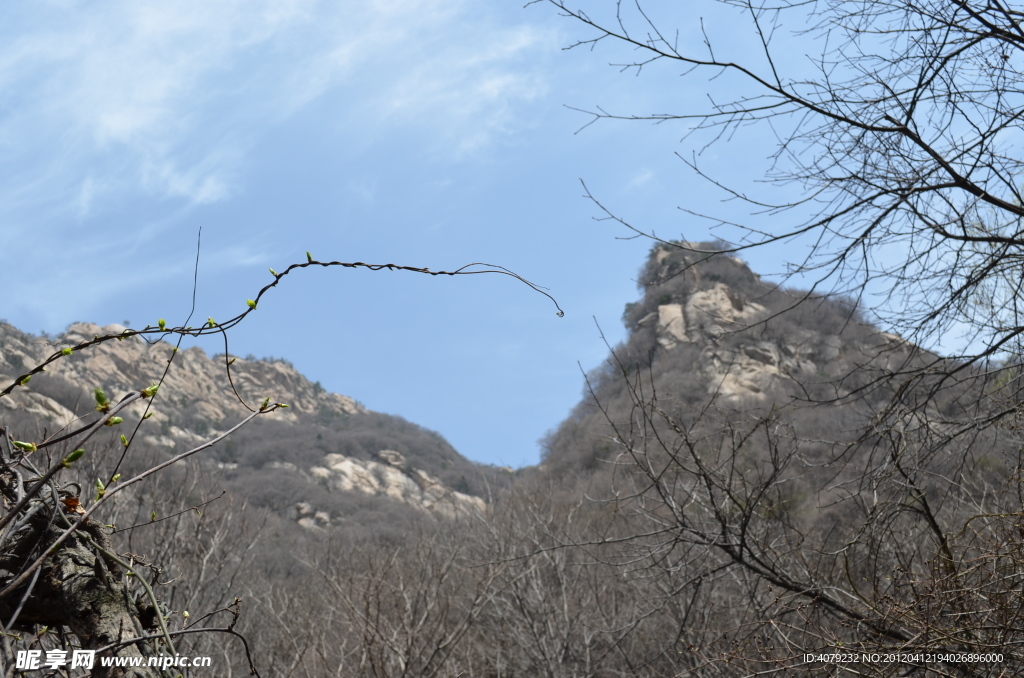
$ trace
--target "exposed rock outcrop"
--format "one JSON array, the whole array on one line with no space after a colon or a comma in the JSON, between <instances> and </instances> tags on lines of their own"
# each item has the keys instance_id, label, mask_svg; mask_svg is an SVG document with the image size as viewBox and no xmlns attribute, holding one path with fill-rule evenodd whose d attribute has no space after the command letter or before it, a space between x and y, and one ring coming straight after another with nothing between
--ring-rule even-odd
<instances>
[{"instance_id":1,"label":"exposed rock outcrop","mask_svg":"<svg viewBox=\"0 0 1024 678\"><path fill-rule=\"evenodd\" d=\"M661 459L661 450L673 456L691 444L706 445L706 440L685 439L685 427L698 422L701 437L711 430L723 436L722 422L749 421L776 412L782 421L797 421L809 432L807 454L824 456L832 453L824 441L873 408L884 408L891 398L889 374L934 363L939 358L892 334L883 333L858 311L856 300L787 288L761 279L741 260L726 253L714 243L659 243L651 252L636 280L642 297L627 304L622 317L629 333L605 363L588 375L586 394L564 422L545 438L545 459L540 471L558 477L578 472L605 475L617 490L632 464L646 465L639 454ZM668 445L661 437L659 431L681 436Z\"/></svg>"},{"instance_id":2,"label":"exposed rock outcrop","mask_svg":"<svg viewBox=\"0 0 1024 678\"><path fill-rule=\"evenodd\" d=\"M163 382L163 394L153 416L154 424L166 421L169 414L187 410L189 420L199 419L208 422L202 434L170 425L161 436L150 435L150 442L170 446L177 442L190 443L207 438L246 415L248 411L233 393L226 375L225 360L210 358L202 349L194 347L178 352ZM127 392L144 388L159 381L175 348L164 341L150 344L138 336L107 342L63 358L48 368L48 373L87 388L101 387L115 401ZM303 413L326 411L341 415L357 413L363 410L352 398L325 391L305 378L291 365L277 361L246 360L237 357L231 367L232 380L238 393L256 408L268 395L276 402L288 403L289 409L275 411L275 418L295 421ZM75 323L61 336L50 340L14 332L5 332L0 364L0 379L11 380L23 369L40 363L56 350L77 345L96 336L121 333L127 328L116 324L103 327L88 323ZM10 400L0 398L0 404L33 412L64 425L73 417L71 411L52 400L19 388ZM140 401L128 409L132 414L141 415L149 403Z\"/></svg>"},{"instance_id":3,"label":"exposed rock outcrop","mask_svg":"<svg viewBox=\"0 0 1024 678\"><path fill-rule=\"evenodd\" d=\"M331 517L326 511L317 511L311 503L303 501L297 503L289 509L288 517L302 527L313 530L323 530L331 526Z\"/></svg>"},{"instance_id":4,"label":"exposed rock outcrop","mask_svg":"<svg viewBox=\"0 0 1024 678\"><path fill-rule=\"evenodd\" d=\"M698 341L704 337L718 338L726 332L739 330L764 317L766 309L761 305L745 299L741 294L722 283L715 283L712 287L695 291L686 299L686 318L695 335L690 338Z\"/></svg>"},{"instance_id":5,"label":"exposed rock outcrop","mask_svg":"<svg viewBox=\"0 0 1024 678\"><path fill-rule=\"evenodd\" d=\"M370 412L350 397L328 392L299 373L294 367L283 361L234 359L229 383L224 357L211 357L198 347L177 352L167 342L148 343L140 337L126 337L77 351L52 363L45 374L34 375L29 388L18 388L0 400L0 425L8 419L3 413L17 413L52 431L71 424L80 416L94 416L93 389L99 387L115 402L128 392L159 382L173 355L174 359L155 399L137 402L123 412L125 420L141 417L151 405L151 418L142 428L135 444L177 453L217 436L250 413L234 392L256 409L267 398L290 405L266 417L286 449L284 459L257 459L241 465L235 460L240 451L227 453L222 446L201 458L214 473L272 486L284 475L301 481L288 486L301 489L304 480L310 492L299 489L289 508L275 505L300 526L314 530L327 529L338 522L327 500L311 498L321 491L357 493L399 503L425 513L446 517L485 509L484 500L455 490L393 448L373 448L389 435L382 425L399 426L420 431L418 439L427 449L436 467L464 469L452 472L456 480L472 466L440 438L399 419ZM9 383L59 350L103 335L123 334L124 326L75 323L62 336L46 338L23 333L0 323L0 380ZM329 434L356 426L352 417L370 420L374 435L357 434L352 450L376 455L373 460L330 451L345 442ZM316 461L292 442L304 436L325 454ZM405 445L416 457L415 443ZM403 428L391 436L402 439Z\"/></svg>"},{"instance_id":6,"label":"exposed rock outcrop","mask_svg":"<svg viewBox=\"0 0 1024 678\"><path fill-rule=\"evenodd\" d=\"M481 512L487 507L482 499L461 493L446 487L442 483L425 472L417 469L407 470L404 457L396 451L384 450L377 454L386 462L356 459L338 454L330 454L325 457L322 466L313 467L310 472L319 481L336 491L348 492L356 491L372 495L385 496L420 510L450 516L468 512Z\"/></svg>"},{"instance_id":7,"label":"exposed rock outcrop","mask_svg":"<svg viewBox=\"0 0 1024 678\"><path fill-rule=\"evenodd\" d=\"M786 296L773 286L764 283L738 258L725 255L708 256L709 246L682 242L683 249L662 245L652 252L644 277L645 300L631 306L647 314L633 323L636 328L655 323L656 350L665 353L667 360L683 346L698 349L700 357L698 364L685 366L703 372L709 392L727 400L750 398L763 401L774 390L796 387L796 382L827 373L825 366L850 358L844 352L876 355L878 351L864 344L858 348L836 335L836 330L814 325L790 328L785 337L767 327L779 325L764 301L773 294ZM899 337L869 330L874 345L898 346ZM790 298L789 306L823 303ZM703 250L697 254L685 248Z\"/></svg>"},{"instance_id":8,"label":"exposed rock outcrop","mask_svg":"<svg viewBox=\"0 0 1024 678\"><path fill-rule=\"evenodd\" d=\"M659 305L658 310L658 324L657 328L658 342L664 349L671 349L681 342L689 341L686 329L686 323L682 305L677 303Z\"/></svg>"}]
</instances>

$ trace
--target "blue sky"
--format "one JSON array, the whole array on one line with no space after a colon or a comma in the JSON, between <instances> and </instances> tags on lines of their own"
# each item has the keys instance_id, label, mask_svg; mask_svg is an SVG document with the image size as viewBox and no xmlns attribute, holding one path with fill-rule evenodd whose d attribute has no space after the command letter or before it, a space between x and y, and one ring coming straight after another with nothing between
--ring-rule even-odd
<instances>
[{"instance_id":1,"label":"blue sky","mask_svg":"<svg viewBox=\"0 0 1024 678\"><path fill-rule=\"evenodd\" d=\"M464 455L481 462L520 466L539 461L538 440L565 417L582 395L582 374L606 356L594 319L613 343L622 338L622 306L638 297L633 279L651 245L607 220L582 195L581 178L609 208L665 238L707 239L707 225L678 209L731 210L673 155L695 148L680 125L604 121L578 132L590 119L569 107L645 113L684 109L726 83L683 82L672 68L657 65L638 76L608 64L632 56L615 48L564 51L587 32L546 5L498 0L401 0L352 2L218 0L54 2L8 3L0 12L0 224L7 264L0 272L5 302L0 316L26 331L61 331L71 322L181 323L189 311L196 232L203 229L196 318L230 318L279 270L306 257L451 269L477 260L502 265L549 289L567 314L560 319L548 300L503 275L437 279L406 273L305 269L274 291L232 336L232 353L283 356L327 388L440 432ZM745 133L701 155L706 168L735 178L757 178L749 157L768 155L764 140ZM709 15L705 22L728 38L735 17ZM763 274L783 268L767 255L750 263ZM693 20L683 25L682 40L700 40Z\"/></svg>"}]
</instances>

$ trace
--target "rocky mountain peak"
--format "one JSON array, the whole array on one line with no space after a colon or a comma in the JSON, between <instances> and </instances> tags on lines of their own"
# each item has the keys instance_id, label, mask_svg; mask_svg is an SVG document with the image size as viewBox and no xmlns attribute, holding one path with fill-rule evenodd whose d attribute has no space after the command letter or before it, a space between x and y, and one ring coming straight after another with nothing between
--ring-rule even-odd
<instances>
[{"instance_id":1,"label":"rocky mountain peak","mask_svg":"<svg viewBox=\"0 0 1024 678\"><path fill-rule=\"evenodd\" d=\"M762 402L771 395L830 373L840 359L851 360L856 353L878 354L878 349L901 340L866 326L852 305L841 299L828 299L786 290L764 282L740 259L731 255L694 252L688 249L711 251L714 246L706 243L680 243L682 248L661 244L653 250L638 282L645 295L641 301L627 306L624 320L633 333L629 341L636 354L643 347L666 364L685 356L703 376L708 391L727 401L750 399Z\"/></svg>"},{"instance_id":2,"label":"rocky mountain peak","mask_svg":"<svg viewBox=\"0 0 1024 678\"><path fill-rule=\"evenodd\" d=\"M638 398L655 399L662 413L676 421L689 421L711 408L723 413L755 413L775 406L796 407L805 404L832 408L844 404L848 396L857 395L859 407L889 397L875 386L882 376L928 357L913 345L866 322L852 300L786 288L761 279L743 260L720 251L713 243L663 243L653 249L636 280L642 297L626 306L623 319L628 331L627 339L613 348L611 357L589 374L586 393L569 418L545 439L544 467L555 474L619 468L623 432L634 432Z\"/></svg>"}]
</instances>

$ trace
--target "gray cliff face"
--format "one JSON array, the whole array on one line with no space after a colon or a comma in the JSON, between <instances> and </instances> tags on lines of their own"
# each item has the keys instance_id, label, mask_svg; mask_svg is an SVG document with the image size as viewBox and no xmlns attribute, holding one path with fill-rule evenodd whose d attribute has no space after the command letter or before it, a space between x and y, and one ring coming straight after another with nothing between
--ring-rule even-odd
<instances>
[{"instance_id":1,"label":"gray cliff face","mask_svg":"<svg viewBox=\"0 0 1024 678\"><path fill-rule=\"evenodd\" d=\"M707 391L728 402L764 402L795 387L837 373L840 367L849 367L868 355L885 359L886 349L898 349L904 342L897 336L875 330L862 321L850 305L818 298L802 302L800 292L787 292L762 282L739 258L722 255L701 262L702 255L659 247L653 252L644 274L645 296L639 307L649 311L633 324L634 340L644 341L637 330L653 328L654 350L662 365L672 366L673 356L696 351L699 357L689 368L701 372ZM810 312L799 308L800 302L813 308Z\"/></svg>"},{"instance_id":2,"label":"gray cliff face","mask_svg":"<svg viewBox=\"0 0 1024 678\"><path fill-rule=\"evenodd\" d=\"M308 483L308 495L300 482L291 484L289 508L276 506L306 528L324 528L337 521L330 509L316 505L325 488L330 493L351 493L402 504L414 510L444 516L485 509L483 499L451 488L434 474L417 467L416 449L407 449L409 456L388 448L386 438L362 439L361 451L375 458L359 458L331 449L330 433L338 429L358 427L358 422L372 417L378 429L384 416L370 412L350 397L328 392L285 362L236 359L230 369L235 391L256 410L265 398L290 405L265 416L274 423L273 434L281 438L282 460L245 465L245 443L236 460L209 456L207 464L229 478L242 472L268 477L286 475ZM94 412L93 389L100 386L113 402L129 391L139 390L159 381L173 355L174 359L152 406L153 413L141 430L140 445L177 454L223 433L250 413L230 387L224 357L211 358L198 347L175 352L172 345L162 342L149 344L137 336L110 341L59 359L27 385L0 399L0 424L16 416L52 432ZM75 323L62 336L46 338L22 333L10 326L0 324L0 380L6 385L57 351L101 335L122 333L124 326ZM301 458L287 459L289 443L308 435L315 427L317 440L328 438L314 454L307 449ZM133 423L146 412L147 403L141 401L129 408L125 421ZM445 443L444 464L470 465Z\"/></svg>"},{"instance_id":3,"label":"gray cliff face","mask_svg":"<svg viewBox=\"0 0 1024 678\"><path fill-rule=\"evenodd\" d=\"M817 402L833 410L802 415L806 420L856 416L845 405L855 397L866 411L887 400L882 377L913 362L934 358L903 339L879 330L864 319L851 300L788 289L762 280L741 259L716 251L715 244L668 243L655 246L637 279L642 298L628 305L622 318L629 332L626 340L614 348L611 358L588 375L587 392L570 417L545 439L544 467L558 473L615 469L620 448L619 433L635 431L637 397L656 398L660 411L679 421L687 421L710 406L728 413L753 413Z\"/></svg>"}]
</instances>

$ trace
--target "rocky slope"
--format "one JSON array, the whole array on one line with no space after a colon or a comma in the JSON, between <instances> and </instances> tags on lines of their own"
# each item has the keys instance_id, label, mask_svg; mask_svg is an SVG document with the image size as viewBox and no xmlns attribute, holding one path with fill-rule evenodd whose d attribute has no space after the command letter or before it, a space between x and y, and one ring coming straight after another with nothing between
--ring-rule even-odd
<instances>
[{"instance_id":1,"label":"rocky slope","mask_svg":"<svg viewBox=\"0 0 1024 678\"><path fill-rule=\"evenodd\" d=\"M898 349L903 342L895 335L874 330L862 320L851 304L840 300L828 300L763 284L741 259L722 255L685 269L701 255L657 248L644 274L649 285L644 303L651 304L651 297L657 297L657 308L636 322L634 327L655 322L658 349L669 354L678 347L687 344L700 350L698 366L707 378L709 390L725 400L755 399L765 401L770 395L826 374L830 370L838 375L837 367L850 368L867 356L884 358L888 348ZM813 308L809 314L799 305L808 304ZM700 243L686 243L699 248Z\"/></svg>"},{"instance_id":2,"label":"rocky slope","mask_svg":"<svg viewBox=\"0 0 1024 678\"><path fill-rule=\"evenodd\" d=\"M653 249L637 280L643 298L626 306L623 320L630 332L627 341L615 348L609 361L589 376L590 387L605 411L600 411L589 393L569 417L546 441L546 465L563 470L590 468L610 460L614 446L607 443L610 434L606 414L627 423L634 406L622 375L642 374L641 379L665 407L683 415L711 401L733 411L755 410L799 402L845 402L853 393L863 397L862 405L885 398L887 394L870 392L869 384L880 374L925 355L898 337L878 330L863 319L852 302L787 289L763 282L741 259L724 254L699 254L686 249L714 250L711 243L661 244Z\"/></svg>"},{"instance_id":3,"label":"rocky slope","mask_svg":"<svg viewBox=\"0 0 1024 678\"><path fill-rule=\"evenodd\" d=\"M416 512L447 515L484 509L484 500L472 494L471 480L491 470L476 466L459 455L440 437L398 418L371 412L350 397L328 392L283 361L236 359L230 368L234 389L249 405L258 408L265 398L290 405L252 424L205 455L205 464L229 486L246 487L246 494L266 497L268 504L307 527L323 527L352 518L352 510L342 510L346 493L373 501L398 504ZM93 413L93 389L100 386L114 402L127 392L156 384L167 370L150 419L143 424L135 444L165 453L184 451L227 430L249 413L228 383L223 356L213 359L197 347L176 352L165 342L150 344L138 336L104 343L67 356L0 401L0 421L16 428L44 428L51 433ZM6 384L59 349L100 335L121 333L125 327L75 323L61 336L43 337L22 333L9 325L0 323L0 381ZM141 401L130 408L125 422L134 424L145 412L148 403ZM260 487L288 487L288 491L251 492ZM376 506L363 503L359 510L373 510Z\"/></svg>"}]
</instances>

